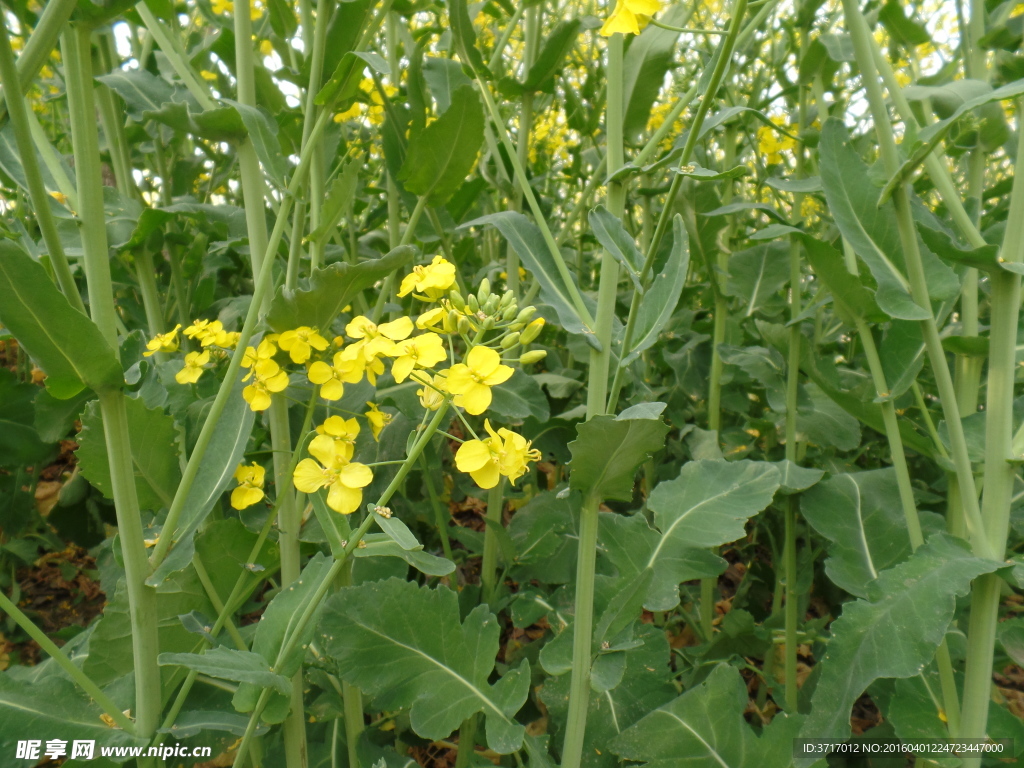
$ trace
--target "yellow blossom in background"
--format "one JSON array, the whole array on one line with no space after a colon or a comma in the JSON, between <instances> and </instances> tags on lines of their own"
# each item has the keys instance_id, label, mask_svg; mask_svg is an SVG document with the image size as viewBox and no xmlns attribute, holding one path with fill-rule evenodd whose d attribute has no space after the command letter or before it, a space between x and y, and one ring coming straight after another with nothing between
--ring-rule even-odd
<instances>
[{"instance_id":1,"label":"yellow blossom in background","mask_svg":"<svg viewBox=\"0 0 1024 768\"><path fill-rule=\"evenodd\" d=\"M397 383L404 381L415 368L430 368L445 360L447 356L441 337L431 332L404 340L396 344L396 358L392 367L392 375Z\"/></svg>"},{"instance_id":2,"label":"yellow blossom in background","mask_svg":"<svg viewBox=\"0 0 1024 768\"><path fill-rule=\"evenodd\" d=\"M184 334L190 338L197 340L203 347L208 346L214 343L220 334L224 333L224 329L222 323L218 320L209 321L207 320L195 320L192 324L184 329Z\"/></svg>"},{"instance_id":3,"label":"yellow blossom in background","mask_svg":"<svg viewBox=\"0 0 1024 768\"><path fill-rule=\"evenodd\" d=\"M424 385L415 392L419 398L421 406L428 410L436 410L443 404L447 390L447 371L440 371L431 378L426 372L414 371L411 375L412 379ZM428 386L428 382L433 385Z\"/></svg>"},{"instance_id":4,"label":"yellow blossom in background","mask_svg":"<svg viewBox=\"0 0 1024 768\"><path fill-rule=\"evenodd\" d=\"M287 374L273 359L262 359L255 363L249 373L243 378L243 382L252 379L252 383L243 389L243 397L249 405L252 411L259 411L266 410L271 404L271 393L281 392L287 388L289 379Z\"/></svg>"},{"instance_id":5,"label":"yellow blossom in background","mask_svg":"<svg viewBox=\"0 0 1024 768\"><path fill-rule=\"evenodd\" d=\"M345 349L342 354L344 359L357 361L362 367L371 384L376 384L376 376L384 372L384 364L378 359L382 356L394 357L397 351L396 343L409 337L414 328L413 320L405 316L397 320L377 325L364 316L358 316L346 325L345 334L356 341Z\"/></svg>"},{"instance_id":6,"label":"yellow blossom in background","mask_svg":"<svg viewBox=\"0 0 1024 768\"><path fill-rule=\"evenodd\" d=\"M148 357L158 352L164 352L169 353L177 351L179 347L178 333L181 328L181 324L177 324L171 331L162 334L158 334L147 342L147 350L143 354L144 357Z\"/></svg>"},{"instance_id":7,"label":"yellow blossom in background","mask_svg":"<svg viewBox=\"0 0 1024 768\"><path fill-rule=\"evenodd\" d=\"M758 148L760 153L766 156L767 164L774 164L783 162L781 152L791 150L796 147L796 141L791 137L781 133L769 126L763 125L757 130ZM780 128L785 126L785 119L781 117L774 117L771 122Z\"/></svg>"},{"instance_id":8,"label":"yellow blossom in background","mask_svg":"<svg viewBox=\"0 0 1024 768\"><path fill-rule=\"evenodd\" d=\"M321 361L314 362L309 368L307 376L312 383L320 385L320 397L326 400L335 401L342 397L344 390L343 383L357 383L361 380L365 366L362 361L346 355L342 352L334 354L333 365L329 365L325 362Z\"/></svg>"},{"instance_id":9,"label":"yellow blossom in background","mask_svg":"<svg viewBox=\"0 0 1024 768\"><path fill-rule=\"evenodd\" d=\"M311 445L309 451L316 459L306 458L299 462L293 474L293 482L297 490L304 493L314 493L323 488L328 488L327 505L335 511L344 514L350 514L360 507L362 500L362 488L370 484L373 478L371 469L363 464L350 461L330 447L322 445L315 447Z\"/></svg>"},{"instance_id":10,"label":"yellow blossom in background","mask_svg":"<svg viewBox=\"0 0 1024 768\"><path fill-rule=\"evenodd\" d=\"M217 74L211 71L207 70L201 70L200 75L203 79L209 82L217 80L218 76Z\"/></svg>"},{"instance_id":11,"label":"yellow blossom in background","mask_svg":"<svg viewBox=\"0 0 1024 768\"><path fill-rule=\"evenodd\" d=\"M210 355L208 349L201 352L190 352L185 356L184 367L175 374L176 381L180 384L193 384L197 382L201 376L204 370L203 366L209 363Z\"/></svg>"},{"instance_id":12,"label":"yellow blossom in background","mask_svg":"<svg viewBox=\"0 0 1024 768\"><path fill-rule=\"evenodd\" d=\"M264 496L264 488L265 469L254 461L252 465L240 464L234 474L234 478L239 484L231 493L230 502L232 507L237 510L242 510L262 500Z\"/></svg>"},{"instance_id":13,"label":"yellow blossom in background","mask_svg":"<svg viewBox=\"0 0 1024 768\"><path fill-rule=\"evenodd\" d=\"M267 57L273 54L274 50L273 45L270 40L262 40L259 44L259 51L262 56Z\"/></svg>"},{"instance_id":14,"label":"yellow blossom in background","mask_svg":"<svg viewBox=\"0 0 1024 768\"><path fill-rule=\"evenodd\" d=\"M234 5L232 0L211 0L211 6L212 12L216 15L230 14L234 12Z\"/></svg>"},{"instance_id":15,"label":"yellow blossom in background","mask_svg":"<svg viewBox=\"0 0 1024 768\"><path fill-rule=\"evenodd\" d=\"M393 418L391 414L380 411L377 405L371 401L365 404L370 408L364 415L369 423L375 440L379 441L380 432L390 423Z\"/></svg>"},{"instance_id":16,"label":"yellow blossom in background","mask_svg":"<svg viewBox=\"0 0 1024 768\"><path fill-rule=\"evenodd\" d=\"M811 195L806 195L801 202L800 211L801 218L807 223L813 223L819 220L823 209L821 202L815 197Z\"/></svg>"},{"instance_id":17,"label":"yellow blossom in background","mask_svg":"<svg viewBox=\"0 0 1024 768\"><path fill-rule=\"evenodd\" d=\"M67 205L68 201L67 196L62 193L58 191L52 191L48 194L53 198L62 205Z\"/></svg>"},{"instance_id":18,"label":"yellow blossom in background","mask_svg":"<svg viewBox=\"0 0 1024 768\"><path fill-rule=\"evenodd\" d=\"M660 10L660 0L618 0L612 14L604 23L601 29L601 35L607 37L617 33L628 34L639 34L642 28L652 16Z\"/></svg>"},{"instance_id":19,"label":"yellow blossom in background","mask_svg":"<svg viewBox=\"0 0 1024 768\"><path fill-rule=\"evenodd\" d=\"M512 376L514 369L501 363L500 355L494 350L483 346L474 346L466 357L466 363L455 364L449 369L448 378L449 391L456 396L455 405L465 408L466 412L472 415L479 415L489 407L492 399L491 387L504 382Z\"/></svg>"},{"instance_id":20,"label":"yellow blossom in background","mask_svg":"<svg viewBox=\"0 0 1024 768\"><path fill-rule=\"evenodd\" d=\"M433 301L441 298L444 294L455 282L455 265L436 255L429 266L415 265L411 273L405 276L398 292L399 297L406 296L414 291L425 298Z\"/></svg>"},{"instance_id":21,"label":"yellow blossom in background","mask_svg":"<svg viewBox=\"0 0 1024 768\"><path fill-rule=\"evenodd\" d=\"M312 354L312 350L323 351L329 346L327 340L320 335L316 329L306 326L301 326L293 330L288 330L281 333L277 343L280 348L288 352L293 362L299 364L306 362Z\"/></svg>"},{"instance_id":22,"label":"yellow blossom in background","mask_svg":"<svg viewBox=\"0 0 1024 768\"><path fill-rule=\"evenodd\" d=\"M354 454L356 440L361 429L359 422L355 417L347 419L337 415L331 415L316 430L318 434L310 443L310 452L318 455L329 450L347 460L351 460ZM317 452L313 452L315 447Z\"/></svg>"},{"instance_id":23,"label":"yellow blossom in background","mask_svg":"<svg viewBox=\"0 0 1024 768\"><path fill-rule=\"evenodd\" d=\"M531 443L521 436L505 428L500 428L496 433L491 426L489 420L485 420L485 428L489 436L485 440L476 439L463 442L455 456L456 465L460 471L468 473L481 488L492 489L503 475L513 483L527 471L529 461L537 461L540 457L540 452L531 448Z\"/></svg>"},{"instance_id":24,"label":"yellow blossom in background","mask_svg":"<svg viewBox=\"0 0 1024 768\"><path fill-rule=\"evenodd\" d=\"M355 101L350 108L342 112L335 114L333 119L335 123L341 123L359 117L362 111L363 106L360 102Z\"/></svg>"}]
</instances>

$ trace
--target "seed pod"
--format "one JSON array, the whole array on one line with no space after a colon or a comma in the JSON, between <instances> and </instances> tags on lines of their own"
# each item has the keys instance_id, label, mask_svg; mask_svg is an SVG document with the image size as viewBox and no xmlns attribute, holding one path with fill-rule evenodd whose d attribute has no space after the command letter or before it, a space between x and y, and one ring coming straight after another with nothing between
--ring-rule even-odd
<instances>
[{"instance_id":1,"label":"seed pod","mask_svg":"<svg viewBox=\"0 0 1024 768\"><path fill-rule=\"evenodd\" d=\"M465 301L459 292L453 288L449 293L449 300L454 308L460 311L464 311L466 305Z\"/></svg>"},{"instance_id":2,"label":"seed pod","mask_svg":"<svg viewBox=\"0 0 1024 768\"><path fill-rule=\"evenodd\" d=\"M533 350L528 352L527 352L519 358L520 364L526 365L538 362L544 359L547 355L547 350Z\"/></svg>"},{"instance_id":3,"label":"seed pod","mask_svg":"<svg viewBox=\"0 0 1024 768\"><path fill-rule=\"evenodd\" d=\"M527 306L521 310L517 316L517 321L522 322L529 322L533 316L536 312L536 308L532 306Z\"/></svg>"},{"instance_id":4,"label":"seed pod","mask_svg":"<svg viewBox=\"0 0 1024 768\"><path fill-rule=\"evenodd\" d=\"M521 343L525 345L531 342L537 338L544 326L545 322L542 317L534 320L524 329L521 335Z\"/></svg>"},{"instance_id":5,"label":"seed pod","mask_svg":"<svg viewBox=\"0 0 1024 768\"><path fill-rule=\"evenodd\" d=\"M475 314L480 310L480 306L477 297L471 294L467 301L467 306L471 313Z\"/></svg>"},{"instance_id":6,"label":"seed pod","mask_svg":"<svg viewBox=\"0 0 1024 768\"><path fill-rule=\"evenodd\" d=\"M501 340L501 347L504 349L510 349L519 343L520 339L520 334L516 332L508 335Z\"/></svg>"},{"instance_id":7,"label":"seed pod","mask_svg":"<svg viewBox=\"0 0 1024 768\"><path fill-rule=\"evenodd\" d=\"M472 331L472 327L468 319L464 315L458 319L457 325L457 329L460 335L467 336Z\"/></svg>"}]
</instances>

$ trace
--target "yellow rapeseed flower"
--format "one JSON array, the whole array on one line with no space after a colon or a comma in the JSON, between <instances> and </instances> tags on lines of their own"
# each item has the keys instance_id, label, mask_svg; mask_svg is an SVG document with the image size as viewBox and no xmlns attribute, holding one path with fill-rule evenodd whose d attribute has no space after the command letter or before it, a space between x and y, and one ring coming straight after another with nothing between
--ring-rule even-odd
<instances>
[{"instance_id":1,"label":"yellow rapeseed flower","mask_svg":"<svg viewBox=\"0 0 1024 768\"><path fill-rule=\"evenodd\" d=\"M318 333L317 329L306 326L301 326L293 330L288 330L281 333L277 342L279 347L288 352L293 362L299 364L306 362L310 357L313 349L320 351L326 350L328 346L328 341Z\"/></svg>"},{"instance_id":2,"label":"yellow rapeseed flower","mask_svg":"<svg viewBox=\"0 0 1024 768\"><path fill-rule=\"evenodd\" d=\"M216 15L230 14L234 12L234 5L232 0L211 0L211 6L212 12Z\"/></svg>"},{"instance_id":3,"label":"yellow rapeseed flower","mask_svg":"<svg viewBox=\"0 0 1024 768\"><path fill-rule=\"evenodd\" d=\"M234 478L239 484L231 493L230 502L232 507L237 510L242 510L257 503L264 498L264 488L265 469L254 461L252 465L240 464L234 474Z\"/></svg>"},{"instance_id":4,"label":"yellow rapeseed flower","mask_svg":"<svg viewBox=\"0 0 1024 768\"><path fill-rule=\"evenodd\" d=\"M361 380L365 366L361 361L345 355L344 352L337 352L334 356L332 365L322 361L314 362L307 372L307 377L312 383L320 385L320 397L326 400L333 401L339 400L343 396L344 390L344 383L357 383Z\"/></svg>"},{"instance_id":5,"label":"yellow rapeseed flower","mask_svg":"<svg viewBox=\"0 0 1024 768\"><path fill-rule=\"evenodd\" d=\"M441 337L432 333L427 333L401 341L396 344L396 358L392 366L392 375L397 383L404 381L415 368L430 368L445 360L447 356Z\"/></svg>"},{"instance_id":6,"label":"yellow rapeseed flower","mask_svg":"<svg viewBox=\"0 0 1024 768\"><path fill-rule=\"evenodd\" d=\"M243 379L243 381L254 380L243 389L243 397L249 405L252 411L264 411L271 405L271 393L281 392L287 388L289 379L287 374L273 359L262 359L255 362L250 371Z\"/></svg>"},{"instance_id":7,"label":"yellow rapeseed flower","mask_svg":"<svg viewBox=\"0 0 1024 768\"><path fill-rule=\"evenodd\" d=\"M481 488L492 489L503 475L513 483L527 471L529 462L538 460L541 456L540 452L531 448L531 443L521 436L505 428L500 428L496 433L486 419L485 428L489 436L485 440L476 439L463 442L456 454L456 465L460 471L468 473Z\"/></svg>"},{"instance_id":8,"label":"yellow rapeseed flower","mask_svg":"<svg viewBox=\"0 0 1024 768\"><path fill-rule=\"evenodd\" d=\"M639 34L642 28L652 16L660 10L660 0L618 0L612 14L604 23L601 30L601 36L609 37L615 33L630 34Z\"/></svg>"},{"instance_id":9,"label":"yellow rapeseed flower","mask_svg":"<svg viewBox=\"0 0 1024 768\"><path fill-rule=\"evenodd\" d=\"M456 396L455 405L465 408L466 412L472 415L479 415L489 407L492 399L491 387L504 382L512 376L514 369L501 363L500 355L494 350L484 346L474 346L466 357L466 364L461 363L451 366L448 375L448 387L450 392Z\"/></svg>"},{"instance_id":10,"label":"yellow rapeseed flower","mask_svg":"<svg viewBox=\"0 0 1024 768\"><path fill-rule=\"evenodd\" d=\"M360 507L362 500L362 488L370 484L373 478L372 470L364 464L350 461L332 447L310 445L309 451L316 459L306 458L299 462L293 474L293 482L297 490L304 493L314 493L323 488L328 488L327 504L331 509L342 514L350 514Z\"/></svg>"},{"instance_id":11,"label":"yellow rapeseed flower","mask_svg":"<svg viewBox=\"0 0 1024 768\"><path fill-rule=\"evenodd\" d=\"M380 432L390 423L393 418L391 414L380 411L377 405L372 402L365 402L369 409L364 415L367 419L370 425L373 436L376 441L379 441Z\"/></svg>"},{"instance_id":12,"label":"yellow rapeseed flower","mask_svg":"<svg viewBox=\"0 0 1024 768\"><path fill-rule=\"evenodd\" d=\"M197 382L201 376L204 370L203 366L210 362L210 354L208 350L200 352L190 352L185 356L184 367L175 374L176 381L180 384L193 384Z\"/></svg>"},{"instance_id":13,"label":"yellow rapeseed flower","mask_svg":"<svg viewBox=\"0 0 1024 768\"><path fill-rule=\"evenodd\" d=\"M158 352L172 353L178 350L179 346L178 332L182 328L181 324L177 324L171 331L162 334L158 334L147 342L147 350L143 354L144 357L148 357Z\"/></svg>"},{"instance_id":14,"label":"yellow rapeseed flower","mask_svg":"<svg viewBox=\"0 0 1024 768\"><path fill-rule=\"evenodd\" d=\"M757 130L758 147L761 154L765 155L768 164L782 163L782 152L794 149L797 143L792 137L782 134L767 125L763 125ZM771 123L782 128L785 124L785 119L781 117L773 117Z\"/></svg>"},{"instance_id":15,"label":"yellow rapeseed flower","mask_svg":"<svg viewBox=\"0 0 1024 768\"><path fill-rule=\"evenodd\" d=\"M420 371L414 371L411 375L412 379L424 385L415 392L419 398L421 406L428 410L436 410L443 404L447 391L447 371L441 371L435 374L432 379L427 373Z\"/></svg>"},{"instance_id":16,"label":"yellow rapeseed flower","mask_svg":"<svg viewBox=\"0 0 1024 768\"><path fill-rule=\"evenodd\" d=\"M310 452L318 455L331 451L347 460L351 460L354 454L356 440L361 429L359 422L355 417L347 419L337 415L332 415L325 420L323 424L316 429L318 434L311 442Z\"/></svg>"},{"instance_id":17,"label":"yellow rapeseed flower","mask_svg":"<svg viewBox=\"0 0 1024 768\"><path fill-rule=\"evenodd\" d=\"M456 270L454 265L440 256L435 256L430 265L415 265L411 273L405 276L398 292L398 297L403 297L415 291L419 295L428 300L434 301L442 297L447 290L455 283Z\"/></svg>"}]
</instances>

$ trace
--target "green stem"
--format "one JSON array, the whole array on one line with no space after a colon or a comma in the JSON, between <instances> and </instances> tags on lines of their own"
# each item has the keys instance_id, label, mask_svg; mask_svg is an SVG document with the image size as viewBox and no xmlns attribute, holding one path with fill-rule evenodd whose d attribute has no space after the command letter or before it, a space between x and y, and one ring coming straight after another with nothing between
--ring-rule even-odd
<instances>
[{"instance_id":1,"label":"green stem","mask_svg":"<svg viewBox=\"0 0 1024 768\"><path fill-rule=\"evenodd\" d=\"M86 310L63 249L50 206L50 199L46 192L33 143L27 108L19 80L6 26L0 23L0 81L8 98L8 109L26 180L33 209L60 288L71 305L84 314Z\"/></svg>"},{"instance_id":2,"label":"green stem","mask_svg":"<svg viewBox=\"0 0 1024 768\"><path fill-rule=\"evenodd\" d=\"M17 59L18 91L23 95L31 85L49 58L66 23L77 5L77 0L49 0L44 6L37 24ZM4 114L4 106L7 96L14 91L9 86L9 82L5 79L0 95L0 121Z\"/></svg>"},{"instance_id":3,"label":"green stem","mask_svg":"<svg viewBox=\"0 0 1024 768\"><path fill-rule=\"evenodd\" d=\"M99 687L77 666L71 661L61 648L55 645L52 640L29 619L4 593L0 590L0 609L14 620L83 690L91 698L100 706L109 717L117 723L118 727L130 734L135 734L135 725Z\"/></svg>"},{"instance_id":4,"label":"green stem","mask_svg":"<svg viewBox=\"0 0 1024 768\"><path fill-rule=\"evenodd\" d=\"M504 479L500 478L498 483L488 491L486 515L486 525L484 535L484 545L481 568L482 601L492 603L496 597L498 568L497 569L498 546L498 537L496 528L502 525Z\"/></svg>"},{"instance_id":5,"label":"green stem","mask_svg":"<svg viewBox=\"0 0 1024 768\"><path fill-rule=\"evenodd\" d=\"M1001 271L990 276L991 304L989 360L986 394L986 434L982 512L984 530L990 549L999 561L1005 557L1012 495L1017 469L1010 461L1013 455L1012 439L1013 403L1016 362L1016 343L1021 297L1020 275L1006 271ZM994 646L998 616L1001 580L998 575L988 575L976 580L972 593L964 689L962 729L959 735L965 738L982 738L986 731ZM1008 263L1018 264L1024 261L1024 174L1014 177L1001 256ZM1018 124L1018 153L1024 152L1024 125ZM964 765L971 768L980 765L980 760L968 757Z\"/></svg>"},{"instance_id":6,"label":"green stem","mask_svg":"<svg viewBox=\"0 0 1024 768\"><path fill-rule=\"evenodd\" d=\"M472 764L472 760L474 753L476 735L478 724L478 715L474 714L463 722L460 728L459 733L458 748L456 758L455 768L468 768Z\"/></svg>"},{"instance_id":7,"label":"green stem","mask_svg":"<svg viewBox=\"0 0 1024 768\"><path fill-rule=\"evenodd\" d=\"M449 560L454 560L448 530L448 522L428 467L426 461L421 459L420 463L428 493L435 516L435 520L442 545L445 558Z\"/></svg>"},{"instance_id":8,"label":"green stem","mask_svg":"<svg viewBox=\"0 0 1024 768\"><path fill-rule=\"evenodd\" d=\"M125 573L132 637L136 695L136 732L143 738L150 739L156 730L161 708L161 681L157 658L159 651L157 631L156 591L144 584L148 574L140 511L136 492L130 435L123 393L118 389L98 393ZM118 349L117 327L103 207L102 181L94 100L89 29L75 26L63 33L61 44L68 81L67 88L79 198L81 202L81 234L92 318L112 349Z\"/></svg>"},{"instance_id":9,"label":"green stem","mask_svg":"<svg viewBox=\"0 0 1024 768\"><path fill-rule=\"evenodd\" d=\"M135 8L146 27L174 70L190 93L194 96L204 110L210 110L216 108L216 104L207 88L199 79L188 62L188 57L178 42L148 7L147 2L140 2ZM251 38L247 37L246 41L247 45Z\"/></svg>"}]
</instances>

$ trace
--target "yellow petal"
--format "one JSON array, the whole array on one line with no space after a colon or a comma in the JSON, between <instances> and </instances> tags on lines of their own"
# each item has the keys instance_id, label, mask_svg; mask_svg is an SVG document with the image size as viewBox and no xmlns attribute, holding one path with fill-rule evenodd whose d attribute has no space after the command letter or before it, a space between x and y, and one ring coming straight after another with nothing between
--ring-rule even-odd
<instances>
[{"instance_id":1,"label":"yellow petal","mask_svg":"<svg viewBox=\"0 0 1024 768\"><path fill-rule=\"evenodd\" d=\"M243 397L249 404L251 410L255 412L266 410L271 404L271 399L268 393L262 387L258 387L254 385L249 385L243 389Z\"/></svg>"},{"instance_id":2,"label":"yellow petal","mask_svg":"<svg viewBox=\"0 0 1024 768\"><path fill-rule=\"evenodd\" d=\"M330 508L342 514L350 514L355 511L360 507L362 499L362 491L357 488L350 488L340 483L334 483L330 488L328 494L327 503Z\"/></svg>"},{"instance_id":3,"label":"yellow petal","mask_svg":"<svg viewBox=\"0 0 1024 768\"><path fill-rule=\"evenodd\" d=\"M232 491L230 499L231 505L235 510L241 510L259 502L264 496L263 490L246 486L238 486Z\"/></svg>"},{"instance_id":4,"label":"yellow petal","mask_svg":"<svg viewBox=\"0 0 1024 768\"><path fill-rule=\"evenodd\" d=\"M343 384L334 378L321 386L320 393L320 397L329 401L338 401L343 395L344 389Z\"/></svg>"},{"instance_id":5,"label":"yellow petal","mask_svg":"<svg viewBox=\"0 0 1024 768\"><path fill-rule=\"evenodd\" d=\"M500 474L497 466L493 463L489 463L477 471L469 473L474 480L482 489L489 489L494 487L498 482L500 478Z\"/></svg>"},{"instance_id":6,"label":"yellow petal","mask_svg":"<svg viewBox=\"0 0 1024 768\"><path fill-rule=\"evenodd\" d=\"M372 482L373 478L372 470L366 465L357 462L346 464L342 469L339 476L341 482L346 486L350 488L361 488L367 486Z\"/></svg>"},{"instance_id":7,"label":"yellow petal","mask_svg":"<svg viewBox=\"0 0 1024 768\"><path fill-rule=\"evenodd\" d=\"M494 386L508 380L513 374L515 370L510 367L500 363L492 372L484 377L483 383L489 386Z\"/></svg>"},{"instance_id":8,"label":"yellow petal","mask_svg":"<svg viewBox=\"0 0 1024 768\"><path fill-rule=\"evenodd\" d=\"M626 6L624 0L619 0L613 13L605 22L600 33L602 36L609 37L616 33L629 34L639 34L640 31L638 21L635 14L630 11Z\"/></svg>"},{"instance_id":9,"label":"yellow petal","mask_svg":"<svg viewBox=\"0 0 1024 768\"><path fill-rule=\"evenodd\" d=\"M491 403L492 395L489 387L481 384L476 384L463 394L463 404L466 412L472 415L478 415L484 413Z\"/></svg>"},{"instance_id":10,"label":"yellow petal","mask_svg":"<svg viewBox=\"0 0 1024 768\"><path fill-rule=\"evenodd\" d=\"M413 321L408 317L402 317L397 320L379 325L378 330L380 333L393 341L399 341L408 337L412 332L414 328Z\"/></svg>"},{"instance_id":11,"label":"yellow petal","mask_svg":"<svg viewBox=\"0 0 1024 768\"><path fill-rule=\"evenodd\" d=\"M307 377L311 383L323 385L334 377L333 369L326 363L320 361L312 363L307 372Z\"/></svg>"},{"instance_id":12,"label":"yellow petal","mask_svg":"<svg viewBox=\"0 0 1024 768\"><path fill-rule=\"evenodd\" d=\"M469 473L477 471L491 461L491 453L487 446L483 441L477 440L471 440L463 443L458 450L455 457L456 466L461 472Z\"/></svg>"},{"instance_id":13,"label":"yellow petal","mask_svg":"<svg viewBox=\"0 0 1024 768\"><path fill-rule=\"evenodd\" d=\"M470 351L466 359L466 363L471 370L481 376L486 376L499 367L500 363L500 355L494 350L487 347L479 346L475 346Z\"/></svg>"},{"instance_id":14,"label":"yellow petal","mask_svg":"<svg viewBox=\"0 0 1024 768\"><path fill-rule=\"evenodd\" d=\"M336 454L334 446L335 442L332 437L325 435L319 435L310 442L308 452L326 466L330 466L334 462Z\"/></svg>"},{"instance_id":15,"label":"yellow petal","mask_svg":"<svg viewBox=\"0 0 1024 768\"><path fill-rule=\"evenodd\" d=\"M470 388L476 383L468 366L460 363L454 365L449 369L447 381L448 390L454 394L462 394Z\"/></svg>"},{"instance_id":16,"label":"yellow petal","mask_svg":"<svg viewBox=\"0 0 1024 768\"><path fill-rule=\"evenodd\" d=\"M626 6L633 14L640 15L653 16L661 10L661 5L659 0L624 0Z\"/></svg>"},{"instance_id":17,"label":"yellow petal","mask_svg":"<svg viewBox=\"0 0 1024 768\"><path fill-rule=\"evenodd\" d=\"M412 356L407 355L397 359L392 366L392 375L397 384L403 382L409 375L415 366L415 361Z\"/></svg>"},{"instance_id":18,"label":"yellow petal","mask_svg":"<svg viewBox=\"0 0 1024 768\"><path fill-rule=\"evenodd\" d=\"M299 462L293 474L293 482L297 490L304 493L313 493L325 486L325 480L322 467L312 459L307 458Z\"/></svg>"}]
</instances>

